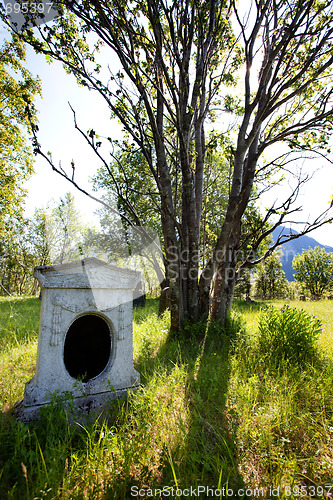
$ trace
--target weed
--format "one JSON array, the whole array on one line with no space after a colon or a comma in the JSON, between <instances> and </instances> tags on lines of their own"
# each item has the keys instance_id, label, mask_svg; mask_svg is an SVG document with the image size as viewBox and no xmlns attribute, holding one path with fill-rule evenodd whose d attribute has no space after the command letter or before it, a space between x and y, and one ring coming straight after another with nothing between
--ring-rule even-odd
<instances>
[{"instance_id":1,"label":"weed","mask_svg":"<svg viewBox=\"0 0 333 500\"><path fill-rule=\"evenodd\" d=\"M303 310L286 306L280 309L269 307L262 310L259 317L258 332L258 352L265 360L266 365L275 367L296 366L303 367L316 361L318 357L318 349L317 344L322 325L319 320L309 315Z\"/></svg>"}]
</instances>

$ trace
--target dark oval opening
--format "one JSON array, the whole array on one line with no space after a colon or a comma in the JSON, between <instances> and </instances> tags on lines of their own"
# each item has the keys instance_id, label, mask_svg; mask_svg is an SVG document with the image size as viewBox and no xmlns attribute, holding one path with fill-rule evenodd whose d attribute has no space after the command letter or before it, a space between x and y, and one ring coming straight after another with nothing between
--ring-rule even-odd
<instances>
[{"instance_id":1,"label":"dark oval opening","mask_svg":"<svg viewBox=\"0 0 333 500\"><path fill-rule=\"evenodd\" d=\"M101 317L94 315L85 315L78 318L73 322L68 331L66 336L64 348L64 362L67 370L70 375L75 378L86 382L100 374L104 370L108 363L111 351L111 338L109 326Z\"/></svg>"}]
</instances>

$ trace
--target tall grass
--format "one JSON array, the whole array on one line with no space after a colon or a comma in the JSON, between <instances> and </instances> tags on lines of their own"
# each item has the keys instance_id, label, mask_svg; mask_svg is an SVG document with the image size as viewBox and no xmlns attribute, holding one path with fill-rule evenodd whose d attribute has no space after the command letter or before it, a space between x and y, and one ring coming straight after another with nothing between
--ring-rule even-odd
<instances>
[{"instance_id":1,"label":"tall grass","mask_svg":"<svg viewBox=\"0 0 333 500\"><path fill-rule=\"evenodd\" d=\"M298 301L288 301L288 304L303 310L307 313L316 317L322 322L323 330L319 339L319 345L325 353L332 357L333 357L333 301L329 300L315 301ZM255 335L257 331L260 308L264 306L271 305L278 307L285 306L286 302L282 300L270 300L263 302L258 302L254 304L249 304L245 302L236 301L235 307L241 312L246 322L248 333Z\"/></svg>"},{"instance_id":2,"label":"tall grass","mask_svg":"<svg viewBox=\"0 0 333 500\"><path fill-rule=\"evenodd\" d=\"M258 346L257 333L258 310L237 304L246 324L234 313L225 330L213 323L208 330L204 324L189 327L177 338L169 338L169 319L167 314L159 319L157 300L148 300L146 308L134 310L134 363L141 376L141 388L127 398L118 400L102 415L94 421L77 421L68 396L65 413L62 397L55 395L53 403L44 409L40 419L29 426L15 421L7 411L0 417L0 498L53 499L128 499L139 490L148 492L147 488L167 488L181 489L201 486L220 487L222 496L222 488L233 489L236 498L246 498L238 490L260 488L261 498L269 498L269 488L280 488L279 497L297 498L297 492L285 495L285 487L314 487L331 484L333 475L333 372L331 360L331 346L325 343L332 332L329 328L330 304L319 304L317 315L324 324L319 359L316 364L309 363L303 367L289 365L286 370L268 368ZM0 391L2 408L8 408L22 396L24 383L34 371L39 303L34 299L2 300L0 306L1 349L0 354ZM203 493L196 498L206 498L208 494Z\"/></svg>"},{"instance_id":3,"label":"tall grass","mask_svg":"<svg viewBox=\"0 0 333 500\"><path fill-rule=\"evenodd\" d=\"M31 378L34 372L37 348L38 330L40 303L38 299L34 298L28 298L0 297L0 404L1 408L7 408L23 397L23 391L25 382Z\"/></svg>"}]
</instances>

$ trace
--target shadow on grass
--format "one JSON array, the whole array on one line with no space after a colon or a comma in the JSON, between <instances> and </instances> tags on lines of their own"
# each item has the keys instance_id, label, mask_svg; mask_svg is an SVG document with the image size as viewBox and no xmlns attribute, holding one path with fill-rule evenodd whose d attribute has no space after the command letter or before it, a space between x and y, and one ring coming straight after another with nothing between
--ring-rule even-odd
<instances>
[{"instance_id":1,"label":"shadow on grass","mask_svg":"<svg viewBox=\"0 0 333 500\"><path fill-rule=\"evenodd\" d=\"M231 367L230 360L237 338L237 325L230 321L226 330L215 324L207 330L204 323L185 327L181 335L170 335L153 355L142 353L135 368L141 373L142 388L128 398L115 402L103 416L83 424L77 421L71 412L64 410L64 400L55 398L54 403L46 408L38 421L27 426L6 415L0 415L0 498L52 499L59 498L129 499L138 496L143 499L152 496L148 490L169 486L164 493L153 497L176 496L177 488L190 493L194 491L196 498L223 498L227 489L232 490L236 498L243 498L236 492L244 486L238 467L235 439L237 428L233 426L226 404ZM157 314L158 300L148 300L146 308L133 311L136 324L144 323L152 314ZM220 496L213 488L221 489Z\"/></svg>"},{"instance_id":2,"label":"shadow on grass","mask_svg":"<svg viewBox=\"0 0 333 500\"><path fill-rule=\"evenodd\" d=\"M218 324L212 324L208 329L205 323L185 326L183 332L177 336L171 335L159 350L156 356L140 363L136 368L143 374L142 383L147 386L154 380L156 369L167 375L174 371L177 365L186 371L185 390L185 397L188 413L180 419L179 432L183 434L183 440L175 446L166 447L164 461L163 483L191 492L191 486L198 498L216 497L224 498L228 489L229 497L234 492L237 498L244 498L236 492L245 487L238 469L235 437L237 430L231 423L226 406L230 371L230 356L235 344L239 325L230 319L225 330Z\"/></svg>"},{"instance_id":3,"label":"shadow on grass","mask_svg":"<svg viewBox=\"0 0 333 500\"><path fill-rule=\"evenodd\" d=\"M266 307L267 305L267 301L257 301L248 302L243 300L235 299L234 298L233 304L233 308L237 309L241 314L244 313L248 313L253 311L255 312L259 312L261 308Z\"/></svg>"}]
</instances>

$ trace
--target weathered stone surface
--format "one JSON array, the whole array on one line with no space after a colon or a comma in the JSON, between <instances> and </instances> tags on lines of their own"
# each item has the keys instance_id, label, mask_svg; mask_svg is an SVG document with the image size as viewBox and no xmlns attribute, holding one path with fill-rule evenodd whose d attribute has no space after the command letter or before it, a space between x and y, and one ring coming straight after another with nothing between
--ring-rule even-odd
<instances>
[{"instance_id":1,"label":"weathered stone surface","mask_svg":"<svg viewBox=\"0 0 333 500\"><path fill-rule=\"evenodd\" d=\"M133 292L141 276L139 272L119 268L94 258L90 258L77 262L61 265L39 267L35 268L35 275L42 287L42 299L36 371L32 379L26 384L23 403L20 413L23 421L28 414L35 414L34 408L49 402L54 391L61 393L68 391L77 399L103 399L102 395L113 397L118 392L132 388L140 383L140 376L133 366L132 310Z\"/></svg>"}]
</instances>

